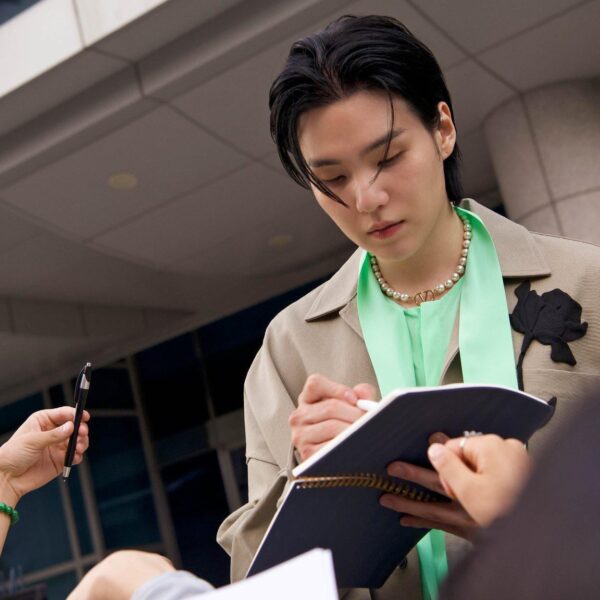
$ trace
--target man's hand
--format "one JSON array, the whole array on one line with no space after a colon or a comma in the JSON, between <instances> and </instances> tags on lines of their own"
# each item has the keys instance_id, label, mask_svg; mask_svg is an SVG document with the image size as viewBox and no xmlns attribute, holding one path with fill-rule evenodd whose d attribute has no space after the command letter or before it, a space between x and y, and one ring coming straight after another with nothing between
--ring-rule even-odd
<instances>
[{"instance_id":1,"label":"man's hand","mask_svg":"<svg viewBox=\"0 0 600 600\"><path fill-rule=\"evenodd\" d=\"M523 443L515 439L502 439L494 434L467 438L462 449L460 447L461 438L450 440L445 445L433 444L429 449L429 458L438 473L446 494L450 497L457 499L473 518L480 524L485 526L510 508L521 490L529 474L531 462Z\"/></svg>"},{"instance_id":2,"label":"man's hand","mask_svg":"<svg viewBox=\"0 0 600 600\"><path fill-rule=\"evenodd\" d=\"M468 514L460 503L455 501L447 502L422 502L391 494L384 494L380 499L380 503L385 507L403 514L400 519L400 525L407 527L425 528L442 530L468 540L472 540L478 528L477 522ZM399 461L395 461L388 466L388 474L406 481L414 482L439 494L446 495L446 491L438 475L435 471Z\"/></svg>"},{"instance_id":3,"label":"man's hand","mask_svg":"<svg viewBox=\"0 0 600 600\"><path fill-rule=\"evenodd\" d=\"M129 600L135 591L146 582L161 574L175 570L170 561L161 555L132 550L123 550L111 554L88 572L66 600Z\"/></svg>"},{"instance_id":4,"label":"man's hand","mask_svg":"<svg viewBox=\"0 0 600 600\"><path fill-rule=\"evenodd\" d=\"M300 455L301 460L305 460L363 415L364 411L356 407L357 399L375 399L375 390L368 384L359 384L352 388L332 381L320 375L314 374L308 377L298 400L298 407L294 410L289 419L293 443Z\"/></svg>"},{"instance_id":5,"label":"man's hand","mask_svg":"<svg viewBox=\"0 0 600 600\"><path fill-rule=\"evenodd\" d=\"M460 448L462 437L450 440L444 434L438 433L431 436L428 456L436 471L426 469L398 461L390 464L387 471L390 475L415 483L448 497L453 501L446 503L424 503L388 494L383 495L380 500L383 506L405 514L399 519L402 526L440 529L470 540L480 526L485 526L509 509L527 478L530 467L530 459L522 443L513 439L505 440L495 435L469 437Z\"/></svg>"},{"instance_id":6,"label":"man's hand","mask_svg":"<svg viewBox=\"0 0 600 600\"><path fill-rule=\"evenodd\" d=\"M23 495L42 486L62 472L68 440L73 431L74 407L64 406L59 408L43 410L33 413L0 449L0 501L14 506ZM84 411L79 431L73 464L78 464L89 445L89 431L87 423L90 417L88 412Z\"/></svg>"}]
</instances>

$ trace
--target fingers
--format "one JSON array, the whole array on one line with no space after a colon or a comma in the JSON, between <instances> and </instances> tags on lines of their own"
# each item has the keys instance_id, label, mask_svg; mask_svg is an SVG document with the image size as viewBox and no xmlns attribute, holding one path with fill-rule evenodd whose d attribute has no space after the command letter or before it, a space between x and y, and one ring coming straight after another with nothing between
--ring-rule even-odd
<instances>
[{"instance_id":1,"label":"fingers","mask_svg":"<svg viewBox=\"0 0 600 600\"><path fill-rule=\"evenodd\" d=\"M352 388L332 381L321 375L317 374L312 374L307 379L303 389L299 397L299 404L311 404L320 401L325 398L335 398L346 401L355 405L357 400L356 394Z\"/></svg>"},{"instance_id":2,"label":"fingers","mask_svg":"<svg viewBox=\"0 0 600 600\"><path fill-rule=\"evenodd\" d=\"M38 420L44 420L51 423L55 426L59 426L68 421L73 421L75 417L75 408L70 406L62 406L60 407L38 411L32 415L38 418ZM84 410L82 414L82 424L90 420L90 414L88 411Z\"/></svg>"},{"instance_id":3,"label":"fingers","mask_svg":"<svg viewBox=\"0 0 600 600\"><path fill-rule=\"evenodd\" d=\"M357 384L353 389L358 399L362 399L375 400L377 397L377 393L375 389L372 385L365 383Z\"/></svg>"},{"instance_id":4,"label":"fingers","mask_svg":"<svg viewBox=\"0 0 600 600\"><path fill-rule=\"evenodd\" d=\"M66 445L69 437L73 431L73 421L67 421L60 426L48 431L44 431L30 432L26 434L28 443L30 447L39 450L43 449L56 444L63 443Z\"/></svg>"},{"instance_id":5,"label":"fingers","mask_svg":"<svg viewBox=\"0 0 600 600\"><path fill-rule=\"evenodd\" d=\"M426 519L409 515L403 515L400 520L400 524L404 527L441 530L468 540L472 540L478 527L475 523L464 525L466 526L458 526Z\"/></svg>"},{"instance_id":6,"label":"fingers","mask_svg":"<svg viewBox=\"0 0 600 600\"><path fill-rule=\"evenodd\" d=\"M465 442L461 445L463 438L454 438L445 443L445 447L451 450L456 455L472 466L477 465L483 455L489 455L501 451L505 441L499 436L491 434L480 436L475 436L466 438Z\"/></svg>"},{"instance_id":7,"label":"fingers","mask_svg":"<svg viewBox=\"0 0 600 600\"><path fill-rule=\"evenodd\" d=\"M364 411L356 407L357 398L375 398L375 392L374 388L367 384L359 384L354 388L334 382L319 374L313 374L308 377L298 400L298 406L291 414L288 420L291 431L293 444L303 460L314 453L320 446L329 441L344 430L351 424L364 415Z\"/></svg>"},{"instance_id":8,"label":"fingers","mask_svg":"<svg viewBox=\"0 0 600 600\"><path fill-rule=\"evenodd\" d=\"M475 473L467 466L464 463L455 452L450 449L448 445L436 444L431 445L428 451L428 456L433 466L439 474L443 486L447 493L453 498L462 498L470 486L474 484L476 477Z\"/></svg>"},{"instance_id":9,"label":"fingers","mask_svg":"<svg viewBox=\"0 0 600 600\"><path fill-rule=\"evenodd\" d=\"M290 416L289 423L292 427L319 423L328 420L337 420L351 424L364 414L362 410L342 400L334 399L325 399L318 403L307 405L300 405Z\"/></svg>"},{"instance_id":10,"label":"fingers","mask_svg":"<svg viewBox=\"0 0 600 600\"><path fill-rule=\"evenodd\" d=\"M454 502L421 502L390 494L384 494L380 499L380 504L386 508L418 518L437 523L444 524L443 530L446 526L460 527L464 527L468 525L472 525L473 521L462 508L460 505Z\"/></svg>"},{"instance_id":11,"label":"fingers","mask_svg":"<svg viewBox=\"0 0 600 600\"><path fill-rule=\"evenodd\" d=\"M298 449L303 460L307 458L316 451L315 446L324 444L332 439L348 427L349 423L331 419L323 422L304 427L294 427L292 430L292 440L294 447Z\"/></svg>"},{"instance_id":12,"label":"fingers","mask_svg":"<svg viewBox=\"0 0 600 600\"><path fill-rule=\"evenodd\" d=\"M416 483L431 490L441 494L445 494L445 492L438 475L435 471L400 461L396 461L389 464L387 470L388 474L394 477Z\"/></svg>"}]
</instances>

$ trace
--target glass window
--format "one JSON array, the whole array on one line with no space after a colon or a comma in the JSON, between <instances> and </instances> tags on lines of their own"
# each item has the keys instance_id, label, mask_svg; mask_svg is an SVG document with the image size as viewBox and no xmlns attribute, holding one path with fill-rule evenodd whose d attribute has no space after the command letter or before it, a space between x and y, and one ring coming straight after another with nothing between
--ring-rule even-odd
<instances>
[{"instance_id":1,"label":"glass window","mask_svg":"<svg viewBox=\"0 0 600 600\"><path fill-rule=\"evenodd\" d=\"M121 408L128 409L134 408L134 403L128 369L121 367L100 367L102 368L92 369L92 376L90 388L86 406L92 409L117 409Z\"/></svg>"},{"instance_id":2,"label":"glass window","mask_svg":"<svg viewBox=\"0 0 600 600\"><path fill-rule=\"evenodd\" d=\"M164 466L175 463L195 455L206 451L210 448L206 428L203 426L187 430L163 439L155 443L155 450L158 463L160 466Z\"/></svg>"},{"instance_id":3,"label":"glass window","mask_svg":"<svg viewBox=\"0 0 600 600\"><path fill-rule=\"evenodd\" d=\"M248 477L245 453L245 448L243 447L231 451L231 456L236 480L242 504L248 502Z\"/></svg>"},{"instance_id":4,"label":"glass window","mask_svg":"<svg viewBox=\"0 0 600 600\"><path fill-rule=\"evenodd\" d=\"M64 600L77 584L76 572L69 572L46 580L48 600Z\"/></svg>"},{"instance_id":5,"label":"glass window","mask_svg":"<svg viewBox=\"0 0 600 600\"><path fill-rule=\"evenodd\" d=\"M156 516L137 418L133 417L106 418L99 417L94 420L91 445L88 454L90 468L107 549L111 550L124 547L138 546L161 541Z\"/></svg>"},{"instance_id":6,"label":"glass window","mask_svg":"<svg viewBox=\"0 0 600 600\"><path fill-rule=\"evenodd\" d=\"M216 415L222 415L243 407L243 387L245 378L249 368L261 345L261 339L250 343L206 356L205 360L208 382L210 388Z\"/></svg>"},{"instance_id":7,"label":"glass window","mask_svg":"<svg viewBox=\"0 0 600 600\"><path fill-rule=\"evenodd\" d=\"M68 480L68 485L80 547L80 553L84 556L94 551L84 502L79 469L76 466L72 471Z\"/></svg>"},{"instance_id":8,"label":"glass window","mask_svg":"<svg viewBox=\"0 0 600 600\"><path fill-rule=\"evenodd\" d=\"M224 585L229 582L229 557L215 541L217 529L228 513L228 509L216 453L210 452L162 469L162 474L170 505L177 539L183 562L183 568L203 577L216 586Z\"/></svg>"},{"instance_id":9,"label":"glass window","mask_svg":"<svg viewBox=\"0 0 600 600\"><path fill-rule=\"evenodd\" d=\"M141 382L143 403L147 414L153 439L163 439L178 432L201 425L209 418L204 391L203 374L194 346L193 334L187 334L173 339L141 352L137 356L138 370Z\"/></svg>"},{"instance_id":10,"label":"glass window","mask_svg":"<svg viewBox=\"0 0 600 600\"><path fill-rule=\"evenodd\" d=\"M51 387L49 390L50 401L53 407L59 407L65 405L66 403L64 395L63 386L59 384Z\"/></svg>"},{"instance_id":11,"label":"glass window","mask_svg":"<svg viewBox=\"0 0 600 600\"><path fill-rule=\"evenodd\" d=\"M219 320L201 327L198 331L207 373L208 382L217 416L239 409L243 406L243 384L248 370L262 343L265 331L270 321L284 308L317 286L323 280L318 280Z\"/></svg>"},{"instance_id":12,"label":"glass window","mask_svg":"<svg viewBox=\"0 0 600 600\"><path fill-rule=\"evenodd\" d=\"M21 517L19 523L12 527L0 560L0 570L7 571L10 567L21 568L25 574L73 559L72 557L60 494L59 486L62 482L54 480L36 491L23 497L18 506Z\"/></svg>"},{"instance_id":13,"label":"glass window","mask_svg":"<svg viewBox=\"0 0 600 600\"><path fill-rule=\"evenodd\" d=\"M27 397L23 399L4 406L0 407L0 435L14 431L34 412L43 409L43 399L42 395L38 393Z\"/></svg>"},{"instance_id":14,"label":"glass window","mask_svg":"<svg viewBox=\"0 0 600 600\"><path fill-rule=\"evenodd\" d=\"M16 16L38 2L40 0L10 0L0 2L0 25Z\"/></svg>"}]
</instances>

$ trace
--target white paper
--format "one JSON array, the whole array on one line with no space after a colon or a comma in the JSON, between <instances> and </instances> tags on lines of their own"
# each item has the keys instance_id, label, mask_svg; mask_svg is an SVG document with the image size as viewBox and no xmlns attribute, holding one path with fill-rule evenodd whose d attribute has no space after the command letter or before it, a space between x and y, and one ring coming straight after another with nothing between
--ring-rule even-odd
<instances>
[{"instance_id":1,"label":"white paper","mask_svg":"<svg viewBox=\"0 0 600 600\"><path fill-rule=\"evenodd\" d=\"M270 600L338 600L338 596L331 552L323 549L315 549L308 552L247 579L202 595L207 600L247 600L251 599Z\"/></svg>"}]
</instances>

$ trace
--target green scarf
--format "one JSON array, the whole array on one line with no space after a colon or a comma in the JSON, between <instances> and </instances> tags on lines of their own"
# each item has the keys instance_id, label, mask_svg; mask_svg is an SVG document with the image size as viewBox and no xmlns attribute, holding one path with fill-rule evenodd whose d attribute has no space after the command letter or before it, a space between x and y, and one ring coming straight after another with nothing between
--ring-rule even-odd
<instances>
[{"instance_id":1,"label":"green scarf","mask_svg":"<svg viewBox=\"0 0 600 600\"><path fill-rule=\"evenodd\" d=\"M472 238L465 274L461 280L462 289L452 291L435 303L442 302L455 291L461 293L454 296L459 299L459 345L463 379L464 383L488 383L518 388L512 339L502 275L493 240L479 217L465 209L455 208L459 215L467 217L472 227ZM366 346L383 396L395 389L415 386L413 362L406 354L408 332L404 312L382 293L370 267L366 251L359 271L357 295L358 314ZM437 597L439 586L448 570L443 532L433 530L417 544L421 573L423 600L432 600ZM424 385L436 385L440 383L442 361L438 359L430 369L427 378L435 377L436 381L426 381ZM446 334L437 344L444 358L450 340ZM425 353L436 347L435 340L423 339ZM422 319L426 319L428 302L421 305ZM453 309L454 301L445 304Z\"/></svg>"}]
</instances>

